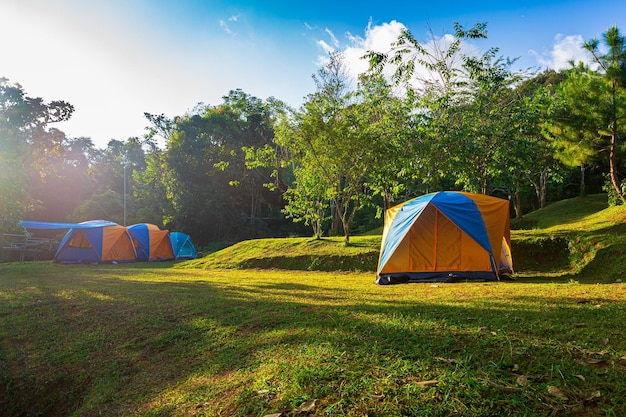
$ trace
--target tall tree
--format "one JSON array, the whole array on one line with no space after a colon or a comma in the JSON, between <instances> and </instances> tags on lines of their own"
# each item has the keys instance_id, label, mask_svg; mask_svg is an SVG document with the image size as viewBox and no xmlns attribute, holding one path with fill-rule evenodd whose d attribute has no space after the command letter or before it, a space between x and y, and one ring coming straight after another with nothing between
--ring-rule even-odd
<instances>
[{"instance_id":1,"label":"tall tree","mask_svg":"<svg viewBox=\"0 0 626 417\"><path fill-rule=\"evenodd\" d=\"M421 174L416 155L420 155L422 142L414 123L412 95L402 96L395 93L392 86L379 74L365 74L361 76L356 96L363 119L362 127L364 135L368 135L368 141L371 146L371 158L372 163L368 170L366 186L376 195L381 195L384 206L379 208L379 215L391 206L398 196L405 191L405 184L412 178Z\"/></svg>"},{"instance_id":2,"label":"tall tree","mask_svg":"<svg viewBox=\"0 0 626 417\"><path fill-rule=\"evenodd\" d=\"M363 205L368 197L363 193L368 169L373 166L374 158L371 133L365 128L367 121L367 112L354 98L341 56L334 53L326 67L322 68L314 78L317 86L317 91L309 96L300 110L294 114L292 118L283 119L283 125L277 129L276 142L287 150L297 168L294 172L296 176L294 186L299 187L309 187L305 191L286 193L286 198L293 196L306 196L310 199L328 198L332 212L336 214L341 223L346 244L350 244L350 235L351 225L357 212ZM290 206L306 203L302 198L293 198L288 201L286 210L297 211ZM328 188L323 189L310 181L298 177L317 178Z\"/></svg>"},{"instance_id":3,"label":"tall tree","mask_svg":"<svg viewBox=\"0 0 626 417\"><path fill-rule=\"evenodd\" d=\"M600 48L600 43L598 39L589 40L583 45L592 55L595 63L601 68L603 85L602 94L599 98L595 110L600 113L604 123L598 127L598 134L603 137L608 137L609 173L610 180L616 193L622 201L626 201L625 195L618 170L618 153L619 143L626 130L626 124L622 123L626 113L626 41L618 28L615 26L608 29L603 36L604 44L607 50L605 54Z\"/></svg>"},{"instance_id":4,"label":"tall tree","mask_svg":"<svg viewBox=\"0 0 626 417\"><path fill-rule=\"evenodd\" d=\"M601 112L595 111L599 102L603 100L604 83L598 73L579 63L563 73L564 79L557 85L554 93L544 110L544 136L551 141L554 151L554 156L566 166L580 167L581 176L580 185L580 193L585 194L585 167L593 161L598 159L607 145L607 138L599 133L599 127L605 123L606 119L601 116Z\"/></svg>"},{"instance_id":5,"label":"tall tree","mask_svg":"<svg viewBox=\"0 0 626 417\"><path fill-rule=\"evenodd\" d=\"M257 167L253 170L248 169L246 157L248 148L262 148L268 144L272 144L273 128L268 104L239 90L229 92L220 106L198 106L193 113L175 119L171 127L164 158L167 169L167 194L171 202L173 210L168 221L176 228L193 231L195 240L201 243L222 240L232 240L268 236L270 232L265 222L271 213L279 211L280 195L264 187L271 172L269 168Z\"/></svg>"},{"instance_id":6,"label":"tall tree","mask_svg":"<svg viewBox=\"0 0 626 417\"><path fill-rule=\"evenodd\" d=\"M46 181L47 176L55 172L56 167L54 162L64 139L62 132L50 128L51 124L67 120L71 117L74 109L69 103L57 100L46 103L42 98L28 97L20 84L10 84L8 79L0 77L0 161L2 165L0 177L0 193L2 197L0 205L0 229L5 230L15 228L24 215L36 205L36 198L33 194L33 185Z\"/></svg>"}]
</instances>

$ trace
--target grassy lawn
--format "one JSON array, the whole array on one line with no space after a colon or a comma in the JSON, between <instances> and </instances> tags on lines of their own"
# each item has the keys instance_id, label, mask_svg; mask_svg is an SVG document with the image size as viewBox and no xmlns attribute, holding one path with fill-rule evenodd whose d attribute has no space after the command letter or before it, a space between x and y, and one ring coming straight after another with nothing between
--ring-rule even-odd
<instances>
[{"instance_id":1,"label":"grassy lawn","mask_svg":"<svg viewBox=\"0 0 626 417\"><path fill-rule=\"evenodd\" d=\"M529 266L512 282L376 286L374 272L359 270L376 251L375 236L356 239L354 247L344 248L339 241L301 239L281 248L275 262L285 262L285 252L297 257L319 245L313 260L301 258L302 270L262 269L251 260L274 257L270 242L254 241L250 250L235 246L191 263L104 265L62 265L44 262L0 264L0 416L296 416L556 416L626 416L626 288L618 272L624 272L622 228L626 209L601 207L584 214L579 210L560 223L529 216L530 227L514 232L515 240L532 259L537 248L562 248L567 254L550 252L559 259L543 270L530 259L519 259ZM318 271L313 266L334 258L342 249L348 252L341 265L354 272Z\"/></svg>"}]
</instances>

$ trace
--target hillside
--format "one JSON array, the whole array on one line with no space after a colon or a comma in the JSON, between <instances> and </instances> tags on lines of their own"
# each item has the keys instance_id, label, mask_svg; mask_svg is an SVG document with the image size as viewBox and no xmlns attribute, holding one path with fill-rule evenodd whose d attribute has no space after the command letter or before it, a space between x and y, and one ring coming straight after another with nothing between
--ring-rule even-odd
<instances>
[{"instance_id":1,"label":"hillside","mask_svg":"<svg viewBox=\"0 0 626 417\"><path fill-rule=\"evenodd\" d=\"M249 240L241 242L199 259L183 263L178 267L189 268L201 268L250 269L248 268L324 271L376 271L380 246L380 235L372 236L356 236L351 238L351 245L345 246L343 237L336 237L319 239L309 238L286 238Z\"/></svg>"},{"instance_id":2,"label":"hillside","mask_svg":"<svg viewBox=\"0 0 626 417\"><path fill-rule=\"evenodd\" d=\"M620 278L626 271L626 236L626 207L608 207L605 194L599 194L560 201L512 221L512 249L517 279L542 277L601 281L613 281ZM355 271L375 273L380 247L380 235L353 236L351 246L344 246L342 238L326 238L319 240L308 238L263 239L244 241L196 260L180 264L184 268L219 269L245 269L249 268L324 271Z\"/></svg>"}]
</instances>

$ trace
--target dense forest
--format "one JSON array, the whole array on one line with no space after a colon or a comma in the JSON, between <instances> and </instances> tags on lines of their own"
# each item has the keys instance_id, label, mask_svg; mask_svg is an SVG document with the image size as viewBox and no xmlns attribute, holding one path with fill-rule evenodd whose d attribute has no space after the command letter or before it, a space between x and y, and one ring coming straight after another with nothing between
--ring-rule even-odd
<instances>
[{"instance_id":1,"label":"dense forest","mask_svg":"<svg viewBox=\"0 0 626 417\"><path fill-rule=\"evenodd\" d=\"M161 114L146 114L146 135L110 141L105 149L97 149L89 137L68 138L55 124L70 119L75 108L68 102L31 97L18 81L0 78L0 233L20 233L19 220L65 221L110 220L121 224L150 223L190 234L197 245L262 237L297 235L343 235L348 243L350 236L382 226L382 211L408 198L439 190L466 190L510 199L514 217L561 199L587 193L607 192L611 204L623 204L626 182L622 181L626 106L626 43L618 28L609 28L601 40L590 40L583 45L593 59L593 67L573 62L567 71L512 71L514 61L500 56L494 47L478 57L462 54L462 41L486 37L486 25L478 24L468 30L456 24L452 43L426 48L406 30L387 54L369 52L370 70L354 82L347 75L341 54L330 55L328 64L313 76L317 87L297 110L274 98L260 99L235 88L217 105L200 104L185 114L171 118Z\"/></svg>"}]
</instances>

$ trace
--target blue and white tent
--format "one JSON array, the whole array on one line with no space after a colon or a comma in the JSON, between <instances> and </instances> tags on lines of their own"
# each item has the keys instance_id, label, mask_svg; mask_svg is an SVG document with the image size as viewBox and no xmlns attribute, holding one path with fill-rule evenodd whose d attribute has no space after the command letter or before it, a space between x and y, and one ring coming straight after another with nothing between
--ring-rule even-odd
<instances>
[{"instance_id":1,"label":"blue and white tent","mask_svg":"<svg viewBox=\"0 0 626 417\"><path fill-rule=\"evenodd\" d=\"M195 247L191 240L190 236L182 232L170 232L170 239L173 252L176 260L188 260L197 258L197 252Z\"/></svg>"}]
</instances>

